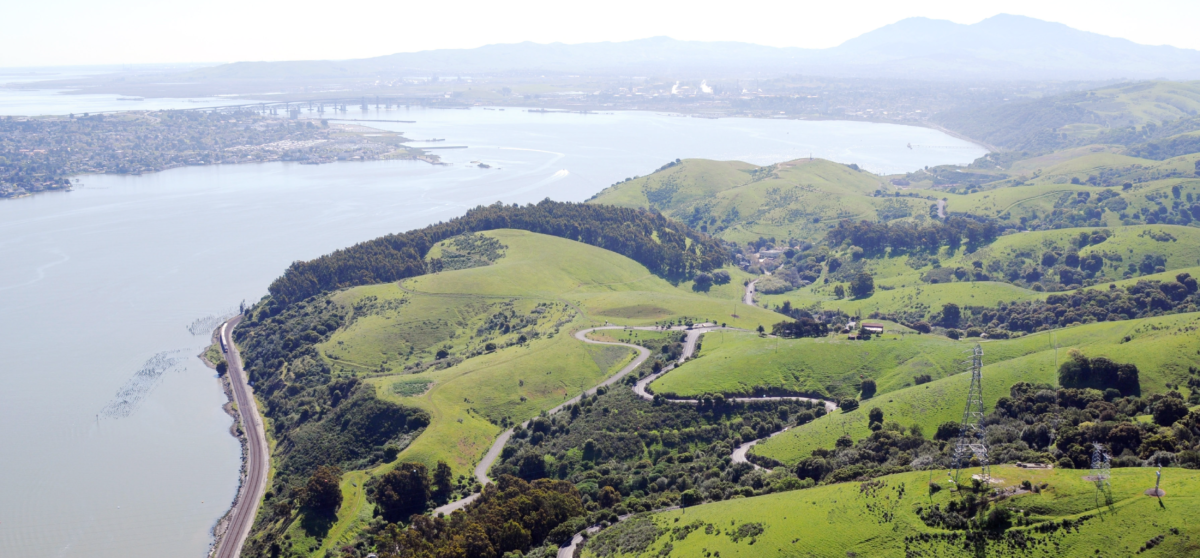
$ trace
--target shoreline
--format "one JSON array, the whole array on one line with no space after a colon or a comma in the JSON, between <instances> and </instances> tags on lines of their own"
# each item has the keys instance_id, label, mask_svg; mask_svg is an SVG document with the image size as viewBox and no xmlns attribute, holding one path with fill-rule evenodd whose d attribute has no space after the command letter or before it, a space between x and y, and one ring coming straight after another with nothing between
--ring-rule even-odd
<instances>
[{"instance_id":1,"label":"shoreline","mask_svg":"<svg viewBox=\"0 0 1200 558\"><path fill-rule=\"evenodd\" d=\"M222 377L222 385L230 399L223 407L228 411L234 410L238 418L231 428L242 443L243 453L242 466L238 490L228 512L213 526L214 542L207 556L222 558L238 558L250 533L269 479L270 453L262 419L257 410L257 402L241 367L241 359L230 332L243 318L240 314L221 324L215 333L223 349L223 355L227 364L227 371ZM251 438L251 427L255 434Z\"/></svg>"},{"instance_id":2,"label":"shoreline","mask_svg":"<svg viewBox=\"0 0 1200 558\"><path fill-rule=\"evenodd\" d=\"M223 515L219 517L210 531L214 537L205 556L212 557L223 542L229 528L232 513L237 506L241 497L242 487L246 482L248 471L248 441L244 430L240 427L242 420L227 374L218 375L218 380L227 400L222 406L222 410L231 417L232 422L229 428L229 434L239 441L241 449L241 460L238 487L228 509ZM207 358L208 349L215 345L220 347L220 326L213 331L210 337L210 344L196 357L207 367L215 371L218 366Z\"/></svg>"}]
</instances>

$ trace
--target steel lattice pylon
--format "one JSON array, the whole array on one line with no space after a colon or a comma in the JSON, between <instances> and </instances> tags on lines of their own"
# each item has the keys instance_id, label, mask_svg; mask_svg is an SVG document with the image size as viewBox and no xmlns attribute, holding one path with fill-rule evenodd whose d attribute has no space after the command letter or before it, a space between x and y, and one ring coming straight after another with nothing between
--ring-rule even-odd
<instances>
[{"instance_id":1,"label":"steel lattice pylon","mask_svg":"<svg viewBox=\"0 0 1200 558\"><path fill-rule=\"evenodd\" d=\"M1093 452L1091 462L1092 477L1095 483L1097 491L1097 498L1103 496L1104 504L1112 506L1113 501L1111 490L1110 478L1111 474L1110 470L1111 456L1105 447L1098 443L1093 443Z\"/></svg>"},{"instance_id":2,"label":"steel lattice pylon","mask_svg":"<svg viewBox=\"0 0 1200 558\"><path fill-rule=\"evenodd\" d=\"M1093 443L1094 450L1092 456L1091 465L1092 473L1098 488L1102 490L1107 490L1110 486L1110 467L1111 457L1103 445L1097 443Z\"/></svg>"},{"instance_id":3,"label":"steel lattice pylon","mask_svg":"<svg viewBox=\"0 0 1200 558\"><path fill-rule=\"evenodd\" d=\"M970 366L971 381L959 435L954 451L952 476L955 484L959 484L959 477L964 464L969 464L970 457L977 457L981 465L982 479L986 482L990 480L990 469L987 449L982 421L985 413L983 402L981 375L983 350L977 343L974 348L971 360L966 363Z\"/></svg>"}]
</instances>

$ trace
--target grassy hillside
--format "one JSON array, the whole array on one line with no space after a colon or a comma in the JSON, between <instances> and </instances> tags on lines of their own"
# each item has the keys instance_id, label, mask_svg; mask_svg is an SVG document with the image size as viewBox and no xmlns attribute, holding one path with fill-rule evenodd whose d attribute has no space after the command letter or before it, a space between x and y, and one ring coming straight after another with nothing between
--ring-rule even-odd
<instances>
[{"instance_id":1,"label":"grassy hillside","mask_svg":"<svg viewBox=\"0 0 1200 558\"><path fill-rule=\"evenodd\" d=\"M829 398L857 396L861 378L876 378L881 393L900 388L915 375L928 374L939 378L957 371L956 362L962 359L963 344L940 336L886 334L870 342L847 341L840 336L815 339L788 339L764 338L752 333L730 332L713 332L704 336L699 357L679 367L651 384L654 392L687 397L710 393L749 395L756 393L756 387L781 389L792 392L814 394Z\"/></svg>"},{"instance_id":2,"label":"grassy hillside","mask_svg":"<svg viewBox=\"0 0 1200 558\"><path fill-rule=\"evenodd\" d=\"M1200 111L1200 82L1177 82L1160 81L1134 84L1124 84L1095 90L1078 104L1082 107L1105 117L1110 127L1139 126L1149 123L1158 123L1190 117Z\"/></svg>"},{"instance_id":3,"label":"grassy hillside","mask_svg":"<svg viewBox=\"0 0 1200 558\"><path fill-rule=\"evenodd\" d=\"M935 258L918 255L865 259L853 267L871 274L878 288L868 297L837 299L833 293L838 284L845 286L852 274L845 273L830 277L831 283L817 281L812 285L781 294L757 294L757 300L774 308L787 302L794 306L841 310L850 314L921 312L927 315L940 309L944 303L953 302L962 306L995 306L1000 303L1044 299L1048 293L1031 290L1034 283L1054 284L1062 277L1051 267L1041 266L1043 254L1051 250L1062 256L1075 251L1081 259L1093 254L1103 259L1103 265L1092 273L1090 281L1081 269L1078 280L1107 287L1112 281L1124 286L1140 279L1173 280L1175 275L1196 268L1200 263L1200 228L1174 225L1141 225L1107 228L1109 235L1104 242L1077 248L1075 242L1081 233L1091 234L1101 229L1079 228L1027 232L1003 236L991 244L971 253L963 252L951 253L944 248ZM1140 269L1148 257L1164 268L1164 272ZM972 280L977 261L989 280ZM1043 276L1031 282L1027 274L1029 269L1039 269Z\"/></svg>"},{"instance_id":4,"label":"grassy hillside","mask_svg":"<svg viewBox=\"0 0 1200 558\"><path fill-rule=\"evenodd\" d=\"M1188 366L1200 366L1200 314L1193 313L1147 319L1090 324L1012 339L983 342L985 406L990 410L998 398L1009 395L1009 387L1019 381L1057 384L1057 368L1071 348L1077 348L1089 357L1104 356L1119 362L1135 363L1139 368L1143 394L1165 393L1168 387L1186 381ZM893 372L890 383L880 382L880 394L863 402L859 409L848 413L836 412L794 429L755 446L753 453L788 463L794 463L818 448L831 448L839 436L847 435L856 440L869 435L867 409L878 406L884 411L885 420L896 421L905 426L917 425L930 436L940 423L960 421L970 377L961 373L928 383L895 390L895 383L905 379ZM958 352L942 357L949 372L961 371L963 367L954 365L964 359L969 343L957 343ZM861 352L891 343L901 344L916 336L908 336L902 341L859 342L849 359ZM665 376L699 374L688 370L690 363ZM805 364L840 360L811 361L804 356ZM687 384L687 378L676 377L675 381Z\"/></svg>"},{"instance_id":5,"label":"grassy hillside","mask_svg":"<svg viewBox=\"0 0 1200 558\"><path fill-rule=\"evenodd\" d=\"M935 120L950 129L993 145L1014 150L1043 152L1102 141L1127 145L1195 130L1195 116L1200 108L1200 83L1158 81L1120 84L1088 91L1080 91L1031 100L1015 100L994 106L954 111L936 115Z\"/></svg>"},{"instance_id":6,"label":"grassy hillside","mask_svg":"<svg viewBox=\"0 0 1200 558\"><path fill-rule=\"evenodd\" d=\"M790 301L793 306L808 307L815 304L824 309L837 309L852 315L859 313L865 317L874 312L892 313L922 309L929 311L939 310L944 303L953 301L962 304L993 306L1000 302L1041 299L1045 294L999 282L961 282L930 284L920 283L916 276L893 281L899 285L890 290L878 290L869 297L854 299L836 299L832 294L832 286L808 287L780 295L758 295L758 299L774 307Z\"/></svg>"},{"instance_id":7,"label":"grassy hillside","mask_svg":"<svg viewBox=\"0 0 1200 558\"><path fill-rule=\"evenodd\" d=\"M1141 493L1154 485L1153 469L1113 469L1111 485L1112 506L1097 501L1095 484L1081 479L1081 472L1072 470L1029 470L1003 465L992 470L1000 486L1012 488L1024 481L1044 487L1039 493L1025 492L994 504L1019 515L1028 510L1031 526L1015 526L1004 536L966 544L962 532L928 527L917 513L935 505L943 507L960 496L947 489L931 495L927 483L945 478L946 471L923 471L887 476L865 483L843 483L749 498L740 498L655 514L629 521L593 537L583 553L588 557L630 556L811 557L843 558L847 556L1004 556L1023 555L1081 557L1135 555L1152 539L1159 538L1148 556L1191 556L1196 550L1193 537L1200 536L1200 503L1194 493L1200 485L1200 472L1183 469L1165 469L1163 475L1167 495L1160 502ZM1060 529L1050 523L1073 519L1072 528ZM626 552L605 552L623 542ZM1013 543L1023 539L1025 550Z\"/></svg>"},{"instance_id":8,"label":"grassy hillside","mask_svg":"<svg viewBox=\"0 0 1200 558\"><path fill-rule=\"evenodd\" d=\"M380 396L429 410L434 420L426 432L401 454L401 460L414 459L433 465L441 458L459 473L467 473L504 424L518 423L590 387L623 365L633 352L622 348L588 346L571 338L573 330L607 321L629 325L644 325L673 320L711 320L748 328L777 319L770 311L737 305L740 285L717 286L705 293L693 291L687 284L675 286L652 274L643 266L614 253L573 241L523 231L500 230L484 233L505 245L505 255L490 265L421 276L396 284L357 287L337 294L336 302L356 309L355 320L317 348L339 370L370 374ZM415 390L392 387L416 376L429 383L423 393L404 395Z\"/></svg>"},{"instance_id":9,"label":"grassy hillside","mask_svg":"<svg viewBox=\"0 0 1200 558\"><path fill-rule=\"evenodd\" d=\"M782 239L819 237L840 219L893 219L928 215L930 200L911 197L876 197L876 191L895 191L881 177L849 166L821 159L800 159L759 168L745 163L690 160L648 176L615 185L603 191L590 201L596 203L656 209L673 218L731 241L744 242L763 237Z\"/></svg>"},{"instance_id":10,"label":"grassy hillside","mask_svg":"<svg viewBox=\"0 0 1200 558\"><path fill-rule=\"evenodd\" d=\"M352 539L370 519L372 506L361 492L363 483L386 472L399 462L420 462L432 469L439 460L448 463L456 476L467 475L505 427L528 419L595 385L627 364L636 353L629 348L587 345L573 338L573 331L608 321L641 326L658 322L708 319L748 328L772 323L777 314L740 304L742 271L730 270L735 280L703 292L693 291L691 282L673 285L649 272L644 266L615 253L581 243L525 231L496 229L482 234L503 244L502 254L490 264L421 276L400 282L356 287L334 294L331 303L353 310L347 324L315 347L337 375L356 375L374 385L379 398L428 411L431 424L402 450L396 460L365 471L348 471L342 484L344 502L327 534L318 540L297 517L287 530L296 549L306 548L317 555ZM430 257L445 256L445 243L435 246Z\"/></svg>"}]
</instances>

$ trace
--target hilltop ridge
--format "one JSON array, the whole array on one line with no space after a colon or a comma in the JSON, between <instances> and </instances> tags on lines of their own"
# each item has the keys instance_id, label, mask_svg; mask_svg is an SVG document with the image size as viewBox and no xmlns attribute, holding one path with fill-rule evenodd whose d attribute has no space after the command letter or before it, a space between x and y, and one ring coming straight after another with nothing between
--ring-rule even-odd
<instances>
[{"instance_id":1,"label":"hilltop ridge","mask_svg":"<svg viewBox=\"0 0 1200 558\"><path fill-rule=\"evenodd\" d=\"M471 49L438 49L340 61L238 62L183 74L184 79L258 79L262 77L294 77L301 72L311 77L339 77L401 71L444 73L511 73L532 72L620 74L630 71L698 76L776 76L794 73L843 77L879 78L966 79L999 80L1200 79L1200 51L1164 46L1148 46L1029 17L1000 14L969 25L920 17L904 19L827 49L779 48L740 42L683 41L661 36L628 41L570 44L529 42L487 45Z\"/></svg>"}]
</instances>

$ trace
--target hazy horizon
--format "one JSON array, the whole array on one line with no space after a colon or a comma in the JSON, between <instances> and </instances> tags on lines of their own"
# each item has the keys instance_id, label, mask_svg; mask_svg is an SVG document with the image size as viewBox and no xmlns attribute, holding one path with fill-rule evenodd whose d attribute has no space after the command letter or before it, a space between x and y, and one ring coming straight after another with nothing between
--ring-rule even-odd
<instances>
[{"instance_id":1,"label":"hazy horizon","mask_svg":"<svg viewBox=\"0 0 1200 558\"><path fill-rule=\"evenodd\" d=\"M967 5L937 0L926 0L899 5L874 1L809 6L753 1L734 13L701 2L686 8L619 1L600 13L584 10L564 13L558 5L538 0L528 0L502 7L480 2L469 2L451 18L435 7L368 3L353 13L328 12L322 4L292 3L286 13L272 5L248 5L217 0L200 11L128 0L106 3L104 9L76 0L58 0L9 7L10 19L23 25L0 36L0 69L177 64L216 64L239 61L344 60L443 49L468 49L501 43L575 44L628 41L663 36L683 41L738 42L776 47L829 49L863 34L916 16L970 25L1000 14L1022 15L1144 45L1200 50L1200 39L1190 23L1200 19L1200 4L1173 0L1153 0L1135 5L1113 1L1052 3L1027 1L990 2ZM1149 12L1172 15L1164 18L1144 18ZM763 12L776 15L764 23Z\"/></svg>"}]
</instances>

